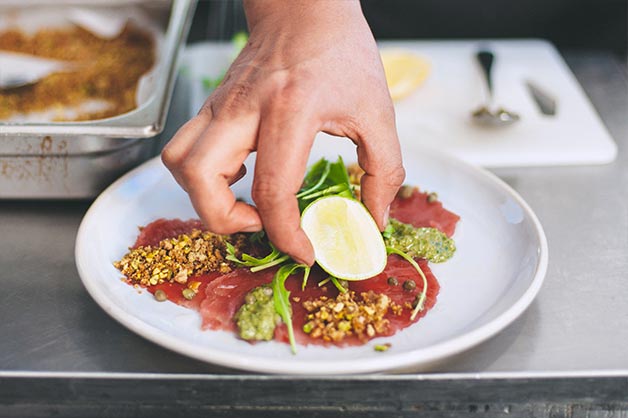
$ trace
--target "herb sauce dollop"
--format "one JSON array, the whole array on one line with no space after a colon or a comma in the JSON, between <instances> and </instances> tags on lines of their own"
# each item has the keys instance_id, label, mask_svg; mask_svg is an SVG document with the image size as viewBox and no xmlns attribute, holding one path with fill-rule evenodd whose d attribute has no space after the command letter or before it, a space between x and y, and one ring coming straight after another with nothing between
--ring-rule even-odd
<instances>
[{"instance_id":1,"label":"herb sauce dollop","mask_svg":"<svg viewBox=\"0 0 628 418\"><path fill-rule=\"evenodd\" d=\"M267 285L254 288L245 297L245 302L236 313L234 317L238 328L239 335L242 339L249 340L262 340L267 341L272 340L274 336L274 332L277 322L277 317L273 297L273 290Z\"/></svg>"},{"instance_id":2,"label":"herb sauce dollop","mask_svg":"<svg viewBox=\"0 0 628 418\"><path fill-rule=\"evenodd\" d=\"M423 227L417 228L411 225L403 223L395 219L391 218L388 225L383 234L386 246L396 249L405 253L414 258L424 258L430 261L437 263L445 262L453 256L456 249L454 240L446 236L447 235L435 228Z\"/></svg>"}]
</instances>

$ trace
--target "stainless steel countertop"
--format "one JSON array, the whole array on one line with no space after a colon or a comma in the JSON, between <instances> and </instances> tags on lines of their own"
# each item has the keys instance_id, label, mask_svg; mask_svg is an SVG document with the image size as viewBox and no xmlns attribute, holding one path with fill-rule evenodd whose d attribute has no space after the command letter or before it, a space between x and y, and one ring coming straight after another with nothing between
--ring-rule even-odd
<instances>
[{"instance_id":1,"label":"stainless steel countertop","mask_svg":"<svg viewBox=\"0 0 628 418\"><path fill-rule=\"evenodd\" d=\"M628 377L628 154L628 86L625 66L611 55L593 52L566 54L566 59L600 114L619 148L617 160L610 165L565 167L499 169L493 171L518 191L534 210L544 226L549 242L550 261L545 283L538 297L525 314L500 334L472 350L440 364L433 373L404 376L366 376L365 380L429 380L555 378L581 376L599 377L610 376ZM36 201L0 201L0 406L2 398L2 384L21 377L50 377L65 379L92 377L124 379L141 379L151 374L150 379L236 378L242 381L260 378L207 364L178 355L142 339L114 321L92 301L80 282L74 262L74 242L78 226L90 202Z\"/></svg>"}]
</instances>

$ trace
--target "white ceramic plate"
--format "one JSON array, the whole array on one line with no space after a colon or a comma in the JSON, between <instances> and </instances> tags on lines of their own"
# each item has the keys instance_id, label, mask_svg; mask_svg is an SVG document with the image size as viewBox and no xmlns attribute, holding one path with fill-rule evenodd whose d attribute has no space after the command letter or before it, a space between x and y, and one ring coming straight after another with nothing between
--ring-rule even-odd
<instances>
[{"instance_id":1,"label":"white ceramic plate","mask_svg":"<svg viewBox=\"0 0 628 418\"><path fill-rule=\"evenodd\" d=\"M526 309L540 289L547 267L547 243L541 225L527 204L508 186L490 173L434 151L416 148L404 150L404 161L407 171L407 183L419 185L423 190L436 191L446 207L461 216L454 238L458 249L454 257L446 263L431 265L441 287L436 306L416 324L388 338L377 339L364 346L347 348L299 347L298 355L291 355L288 345L274 342L253 345L237 339L233 334L221 331L202 331L199 313L170 303L157 303L150 293L138 291L120 280L121 276L111 263L121 258L136 238L139 226L161 217L187 219L196 216L186 196L157 158L152 160L122 177L101 194L86 214L78 233L75 252L78 271L88 292L109 315L136 333L162 346L185 355L220 365L261 372L311 374L357 373L414 368L427 368L434 362L468 349L502 330ZM348 162L355 161L355 148L349 141L322 135L316 141L310 163L323 156L334 159L339 153ZM246 198L251 180L249 175L234 187L235 194ZM393 344L387 352L375 352L373 345L385 342Z\"/></svg>"}]
</instances>

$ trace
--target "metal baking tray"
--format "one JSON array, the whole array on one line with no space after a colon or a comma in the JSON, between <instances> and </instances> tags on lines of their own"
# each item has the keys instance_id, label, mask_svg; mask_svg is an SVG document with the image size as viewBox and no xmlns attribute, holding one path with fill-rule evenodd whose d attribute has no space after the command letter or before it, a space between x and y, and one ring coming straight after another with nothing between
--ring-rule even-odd
<instances>
[{"instance_id":1,"label":"metal baking tray","mask_svg":"<svg viewBox=\"0 0 628 418\"><path fill-rule=\"evenodd\" d=\"M180 52L187 35L197 0L160 1L132 2L135 6L148 8L154 16L160 13L166 17L166 29L156 65L160 65L154 90L146 102L131 112L105 119L76 122L13 123L0 122L0 199L81 198L93 198L118 176L158 153L166 139L160 136L164 128L176 79ZM0 12L21 7L46 6L62 7L72 5L88 5L92 8L98 1L27 1L2 3ZM99 2L106 7L130 3L123 1Z\"/></svg>"}]
</instances>

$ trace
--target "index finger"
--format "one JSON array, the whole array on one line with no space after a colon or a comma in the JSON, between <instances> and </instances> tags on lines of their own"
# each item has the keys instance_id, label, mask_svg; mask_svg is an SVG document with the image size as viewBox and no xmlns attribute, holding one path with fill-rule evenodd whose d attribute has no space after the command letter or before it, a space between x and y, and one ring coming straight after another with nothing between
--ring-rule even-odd
<instances>
[{"instance_id":1,"label":"index finger","mask_svg":"<svg viewBox=\"0 0 628 418\"><path fill-rule=\"evenodd\" d=\"M228 185L242 172L242 164L247 155L251 152L251 146L256 132L257 118L251 120L239 120L233 121L213 120L205 131L189 152L188 156L183 165L177 168L184 182L194 208L210 231L221 234L228 234L241 231L250 232L261 229L261 221L257 212L253 207L237 200Z\"/></svg>"},{"instance_id":2,"label":"index finger","mask_svg":"<svg viewBox=\"0 0 628 418\"><path fill-rule=\"evenodd\" d=\"M301 186L309 154L317 130L305 116L298 117L287 112L279 112L275 111L264 118L260 124L255 171L252 194L265 229L271 241L280 250L287 253L299 262L309 265L314 263L314 252L309 240L300 226L300 215L296 195Z\"/></svg>"},{"instance_id":3,"label":"index finger","mask_svg":"<svg viewBox=\"0 0 628 418\"><path fill-rule=\"evenodd\" d=\"M381 230L385 228L388 221L388 213L390 205L405 178L405 170L403 166L402 157L393 114L392 119L386 118L379 123L367 124L356 141L357 147L358 163L365 172L361 180L361 190L362 201L368 209Z\"/></svg>"}]
</instances>

